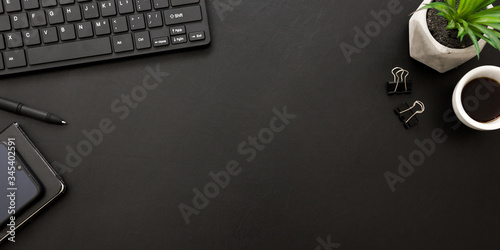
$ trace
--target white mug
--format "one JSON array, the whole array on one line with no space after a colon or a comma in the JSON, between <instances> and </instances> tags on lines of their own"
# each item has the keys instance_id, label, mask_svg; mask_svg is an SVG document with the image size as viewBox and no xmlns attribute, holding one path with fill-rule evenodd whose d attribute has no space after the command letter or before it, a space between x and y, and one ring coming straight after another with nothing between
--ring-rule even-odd
<instances>
[{"instance_id":1,"label":"white mug","mask_svg":"<svg viewBox=\"0 0 500 250\"><path fill-rule=\"evenodd\" d=\"M500 82L500 67L492 66L482 66L474 69L468 72L457 84L453 93L452 99L452 103L454 111L456 115L462 123L471 128L478 130L484 131L500 129L500 118L487 123L479 122L470 117L465 110L462 101L462 92L466 84L475 79L480 78L488 78L493 79L498 82ZM500 103L497 104L500 106Z\"/></svg>"}]
</instances>

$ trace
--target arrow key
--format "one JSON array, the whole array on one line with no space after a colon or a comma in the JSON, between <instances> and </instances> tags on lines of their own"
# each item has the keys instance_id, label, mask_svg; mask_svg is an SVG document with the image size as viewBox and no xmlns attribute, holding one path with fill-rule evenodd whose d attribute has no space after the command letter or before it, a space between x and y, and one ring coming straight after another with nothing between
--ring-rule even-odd
<instances>
[{"instance_id":1,"label":"arrow key","mask_svg":"<svg viewBox=\"0 0 500 250\"><path fill-rule=\"evenodd\" d=\"M186 35L181 35L179 36L171 37L172 41L172 43L173 45L178 44L186 43L187 42Z\"/></svg>"},{"instance_id":2,"label":"arrow key","mask_svg":"<svg viewBox=\"0 0 500 250\"><path fill-rule=\"evenodd\" d=\"M195 32L189 33L189 39L191 42L196 41L204 40L205 39L205 35L204 31L197 31L199 32Z\"/></svg>"}]
</instances>

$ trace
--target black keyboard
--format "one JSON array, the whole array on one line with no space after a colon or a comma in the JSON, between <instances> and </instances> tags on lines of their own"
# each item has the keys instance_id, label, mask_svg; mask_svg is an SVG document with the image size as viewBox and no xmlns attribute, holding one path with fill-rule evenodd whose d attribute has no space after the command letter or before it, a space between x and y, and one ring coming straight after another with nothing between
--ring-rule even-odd
<instances>
[{"instance_id":1,"label":"black keyboard","mask_svg":"<svg viewBox=\"0 0 500 250\"><path fill-rule=\"evenodd\" d=\"M0 0L0 75L10 74L105 60L186 48L210 44L210 37L205 0L48 0Z\"/></svg>"}]
</instances>

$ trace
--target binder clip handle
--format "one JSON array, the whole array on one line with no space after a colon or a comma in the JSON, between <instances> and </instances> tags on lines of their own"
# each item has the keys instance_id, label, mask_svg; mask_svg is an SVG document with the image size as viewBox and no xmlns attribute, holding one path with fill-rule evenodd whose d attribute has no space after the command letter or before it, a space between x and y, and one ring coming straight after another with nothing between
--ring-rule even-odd
<instances>
[{"instance_id":1,"label":"binder clip handle","mask_svg":"<svg viewBox=\"0 0 500 250\"><path fill-rule=\"evenodd\" d=\"M403 94L403 93L407 94L411 93L412 85L411 81L408 81L407 79L410 73L406 70L400 67L396 67L391 70L391 74L393 75L393 82L388 82L387 85L387 93L388 95L399 94ZM404 89L400 84L400 83L404 84Z\"/></svg>"},{"instance_id":2,"label":"binder clip handle","mask_svg":"<svg viewBox=\"0 0 500 250\"><path fill-rule=\"evenodd\" d=\"M399 114L401 114L408 111L412 110L416 105L420 105L421 109L416 111L405 121L403 122L408 123L416 114L420 114L424 112L425 110L425 106L422 101L416 100L411 107L402 111L399 112Z\"/></svg>"},{"instance_id":3,"label":"binder clip handle","mask_svg":"<svg viewBox=\"0 0 500 250\"><path fill-rule=\"evenodd\" d=\"M400 106L395 110L396 114L398 114L400 119L404 124L406 128L408 128L414 126L418 123L418 119L415 115L420 114L425 111L425 107L424 103L418 100L416 101L415 101L411 107L405 102L405 103ZM415 110L416 105L420 106L420 110Z\"/></svg>"}]
</instances>

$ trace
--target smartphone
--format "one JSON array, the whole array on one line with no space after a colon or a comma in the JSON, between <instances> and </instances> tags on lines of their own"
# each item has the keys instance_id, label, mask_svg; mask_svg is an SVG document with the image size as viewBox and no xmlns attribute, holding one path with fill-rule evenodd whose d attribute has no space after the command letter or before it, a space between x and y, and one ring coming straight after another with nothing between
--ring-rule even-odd
<instances>
[{"instance_id":1,"label":"smartphone","mask_svg":"<svg viewBox=\"0 0 500 250\"><path fill-rule=\"evenodd\" d=\"M23 161L21 157L15 149L15 141L0 141L0 193L1 197L0 208L0 217L1 225L6 225L13 215L14 219L33 202L41 197L43 191L39 181L27 165Z\"/></svg>"}]
</instances>

